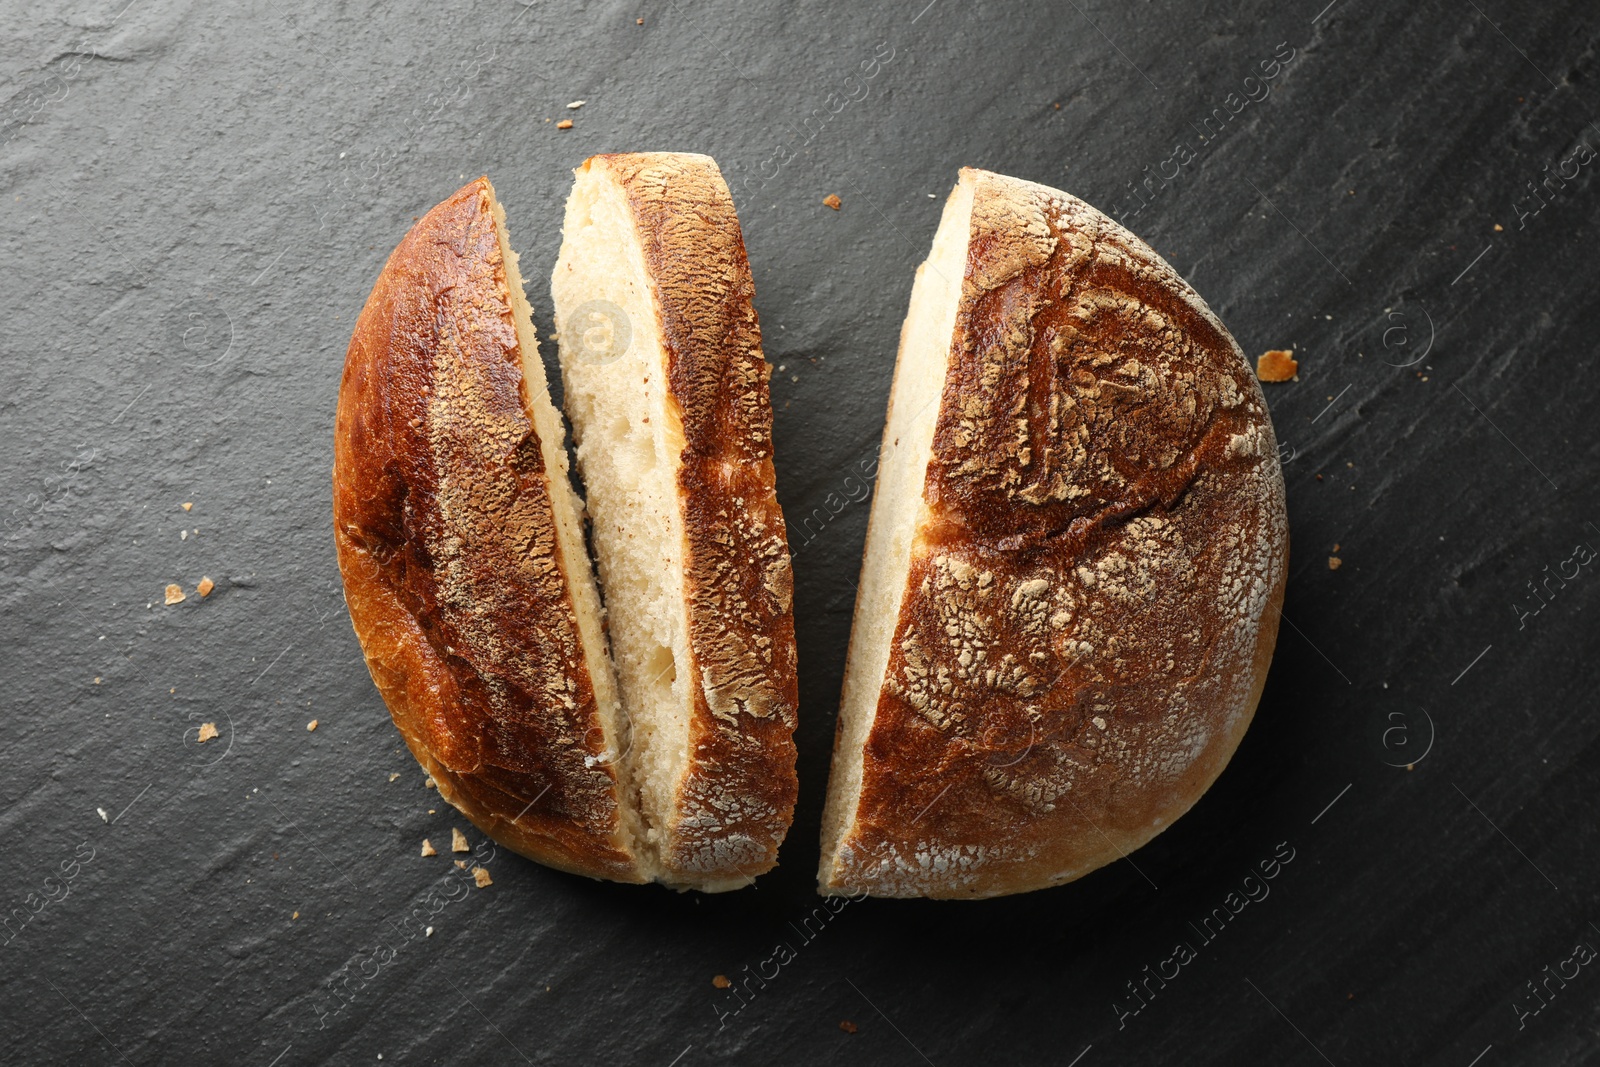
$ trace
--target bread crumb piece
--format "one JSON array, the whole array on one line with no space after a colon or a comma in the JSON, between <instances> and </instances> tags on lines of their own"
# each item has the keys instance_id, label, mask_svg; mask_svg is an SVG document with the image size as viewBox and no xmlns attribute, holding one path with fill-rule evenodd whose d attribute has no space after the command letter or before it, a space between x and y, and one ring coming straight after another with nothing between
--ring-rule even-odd
<instances>
[{"instance_id":1,"label":"bread crumb piece","mask_svg":"<svg viewBox=\"0 0 1600 1067\"><path fill-rule=\"evenodd\" d=\"M1341 558L1336 556L1328 556L1328 568L1331 570L1337 570L1342 564Z\"/></svg>"},{"instance_id":2,"label":"bread crumb piece","mask_svg":"<svg viewBox=\"0 0 1600 1067\"><path fill-rule=\"evenodd\" d=\"M483 888L492 884L492 880L490 874L486 868L480 866L474 868L472 872L477 888Z\"/></svg>"},{"instance_id":3,"label":"bread crumb piece","mask_svg":"<svg viewBox=\"0 0 1600 1067\"><path fill-rule=\"evenodd\" d=\"M175 583L166 585L164 593L164 601L166 605L172 605L183 602L186 598L181 587Z\"/></svg>"},{"instance_id":4,"label":"bread crumb piece","mask_svg":"<svg viewBox=\"0 0 1600 1067\"><path fill-rule=\"evenodd\" d=\"M636 19L636 25L642 26L646 22L642 17Z\"/></svg>"},{"instance_id":5,"label":"bread crumb piece","mask_svg":"<svg viewBox=\"0 0 1600 1067\"><path fill-rule=\"evenodd\" d=\"M192 502L186 502L181 505L184 511L188 512L192 510L193 504Z\"/></svg>"},{"instance_id":6,"label":"bread crumb piece","mask_svg":"<svg viewBox=\"0 0 1600 1067\"><path fill-rule=\"evenodd\" d=\"M564 119L556 123L556 128L563 130L572 129L574 124L572 120L568 119Z\"/></svg>"},{"instance_id":7,"label":"bread crumb piece","mask_svg":"<svg viewBox=\"0 0 1600 1067\"><path fill-rule=\"evenodd\" d=\"M389 782L393 782L397 780L400 776L400 772L393 772L389 777Z\"/></svg>"},{"instance_id":8,"label":"bread crumb piece","mask_svg":"<svg viewBox=\"0 0 1600 1067\"><path fill-rule=\"evenodd\" d=\"M1256 369L1258 380L1265 382L1278 382L1287 381L1297 376L1298 364L1289 350L1269 350L1258 357Z\"/></svg>"},{"instance_id":9,"label":"bread crumb piece","mask_svg":"<svg viewBox=\"0 0 1600 1067\"><path fill-rule=\"evenodd\" d=\"M431 857L437 855L437 850L433 847L428 839L424 839L422 843L420 855L424 857Z\"/></svg>"},{"instance_id":10,"label":"bread crumb piece","mask_svg":"<svg viewBox=\"0 0 1600 1067\"><path fill-rule=\"evenodd\" d=\"M582 107L587 102L584 100L577 100L569 103L566 107L571 110L576 110Z\"/></svg>"},{"instance_id":11,"label":"bread crumb piece","mask_svg":"<svg viewBox=\"0 0 1600 1067\"><path fill-rule=\"evenodd\" d=\"M101 677L97 676L94 679L94 684L99 686L102 682Z\"/></svg>"},{"instance_id":12,"label":"bread crumb piece","mask_svg":"<svg viewBox=\"0 0 1600 1067\"><path fill-rule=\"evenodd\" d=\"M844 1020L839 1023L839 1029L846 1033L853 1034L858 1032L858 1027L852 1021Z\"/></svg>"},{"instance_id":13,"label":"bread crumb piece","mask_svg":"<svg viewBox=\"0 0 1600 1067\"><path fill-rule=\"evenodd\" d=\"M1493 228L1495 232L1502 232L1504 227L1500 224L1496 223Z\"/></svg>"},{"instance_id":14,"label":"bread crumb piece","mask_svg":"<svg viewBox=\"0 0 1600 1067\"><path fill-rule=\"evenodd\" d=\"M1335 543L1332 548L1332 553L1337 553L1341 547L1339 543Z\"/></svg>"},{"instance_id":15,"label":"bread crumb piece","mask_svg":"<svg viewBox=\"0 0 1600 1067\"><path fill-rule=\"evenodd\" d=\"M109 816L105 809L97 807L96 810L98 814L102 818L102 822L109 823Z\"/></svg>"},{"instance_id":16,"label":"bread crumb piece","mask_svg":"<svg viewBox=\"0 0 1600 1067\"><path fill-rule=\"evenodd\" d=\"M434 780L431 775L425 777L425 783L424 781L425 788L432 789L436 789L437 787L435 780Z\"/></svg>"},{"instance_id":17,"label":"bread crumb piece","mask_svg":"<svg viewBox=\"0 0 1600 1067\"><path fill-rule=\"evenodd\" d=\"M197 586L197 593L203 598L207 597L215 589L215 583L207 576L203 576Z\"/></svg>"},{"instance_id":18,"label":"bread crumb piece","mask_svg":"<svg viewBox=\"0 0 1600 1067\"><path fill-rule=\"evenodd\" d=\"M215 724L211 722L206 722L200 726L197 739L197 743L203 743L208 740L220 736Z\"/></svg>"},{"instance_id":19,"label":"bread crumb piece","mask_svg":"<svg viewBox=\"0 0 1600 1067\"><path fill-rule=\"evenodd\" d=\"M465 836L458 829L453 827L451 831L452 835L452 851L459 853L470 851L470 847Z\"/></svg>"},{"instance_id":20,"label":"bread crumb piece","mask_svg":"<svg viewBox=\"0 0 1600 1067\"><path fill-rule=\"evenodd\" d=\"M434 929L431 925L425 928L425 937L430 937L434 934Z\"/></svg>"},{"instance_id":21,"label":"bread crumb piece","mask_svg":"<svg viewBox=\"0 0 1600 1067\"><path fill-rule=\"evenodd\" d=\"M828 207L836 211L841 210L842 202L838 196L834 194L830 194L823 198L822 202Z\"/></svg>"},{"instance_id":22,"label":"bread crumb piece","mask_svg":"<svg viewBox=\"0 0 1600 1067\"><path fill-rule=\"evenodd\" d=\"M460 860L455 860L454 862L456 867L466 871L467 868L467 862Z\"/></svg>"},{"instance_id":23,"label":"bread crumb piece","mask_svg":"<svg viewBox=\"0 0 1600 1067\"><path fill-rule=\"evenodd\" d=\"M316 730L319 724L319 719L313 719L308 722L305 729L309 732Z\"/></svg>"},{"instance_id":24,"label":"bread crumb piece","mask_svg":"<svg viewBox=\"0 0 1600 1067\"><path fill-rule=\"evenodd\" d=\"M718 974L713 977L712 982L713 986L719 989L725 989L731 986L730 980L724 974Z\"/></svg>"},{"instance_id":25,"label":"bread crumb piece","mask_svg":"<svg viewBox=\"0 0 1600 1067\"><path fill-rule=\"evenodd\" d=\"M299 916L299 911L294 911L291 917L293 920L297 920Z\"/></svg>"}]
</instances>

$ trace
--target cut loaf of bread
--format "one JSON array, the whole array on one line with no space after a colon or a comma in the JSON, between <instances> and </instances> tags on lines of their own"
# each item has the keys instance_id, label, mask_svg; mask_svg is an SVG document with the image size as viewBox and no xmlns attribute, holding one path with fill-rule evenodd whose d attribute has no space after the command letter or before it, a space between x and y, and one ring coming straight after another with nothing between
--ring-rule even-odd
<instances>
[{"instance_id":1,"label":"cut loaf of bread","mask_svg":"<svg viewBox=\"0 0 1600 1067\"><path fill-rule=\"evenodd\" d=\"M1082 202L1053 188L966 168L946 204L929 259L919 268L900 342L858 594L824 819L819 885L824 893L971 898L1019 892L1070 881L1141 846L1184 813L1220 773L1249 724L1271 660L1287 563L1287 523L1275 438L1262 395L1238 346L1194 291L1141 240Z\"/></svg>"},{"instance_id":2,"label":"cut loaf of bread","mask_svg":"<svg viewBox=\"0 0 1600 1067\"><path fill-rule=\"evenodd\" d=\"M703 550L685 528L706 532L732 504L728 483L672 490L702 458L685 439L664 439L657 472L589 463L590 493L605 503L637 492L651 501L621 537L664 566L604 568L612 614L668 620L655 665L662 677L706 677L702 689L739 708L713 731L690 715L689 746L638 744L658 732L679 737L682 712L638 685L637 642L613 635L624 685L608 648L607 621L585 544L583 507L569 483L563 416L553 407L504 217L487 179L478 179L423 216L392 254L356 324L341 382L334 471L335 532L347 603L371 673L403 736L444 797L495 840L542 863L591 877L718 891L746 884L773 863L793 806L794 651L784 530L774 497L766 384L747 276L729 270L705 284L725 320L739 319L749 344L720 362L703 357L690 393L702 408L738 407L747 425L742 455L755 458L735 482L759 515L760 544L747 535L736 558ZM703 156L693 160L702 180L680 182L660 221L685 232L665 244L698 257L699 212L716 213L744 265L743 248L725 186L705 180ZM653 314L638 317L633 346L660 353L669 343L660 323L698 314L648 274L635 277ZM631 377L583 403L583 418L627 425L644 412L670 409ZM661 794L660 781L677 782L685 815L657 825L639 799ZM762 671L728 671L730 650L759 639L767 648ZM668 605L710 572L726 587L675 614ZM603 263L627 255L629 235L617 230L590 248ZM607 527L595 531L604 564L616 539ZM757 606L738 599L753 589L773 591ZM745 789L757 764L765 773L754 793Z\"/></svg>"}]
</instances>

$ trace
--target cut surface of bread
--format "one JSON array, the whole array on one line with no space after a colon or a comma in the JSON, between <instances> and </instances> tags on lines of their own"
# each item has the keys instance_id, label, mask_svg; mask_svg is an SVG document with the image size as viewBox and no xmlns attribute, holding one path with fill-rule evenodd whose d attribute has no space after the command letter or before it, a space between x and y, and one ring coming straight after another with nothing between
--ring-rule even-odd
<instances>
[{"instance_id":1,"label":"cut surface of bread","mask_svg":"<svg viewBox=\"0 0 1600 1067\"><path fill-rule=\"evenodd\" d=\"M916 534L924 516L923 485L946 374L946 367L966 265L973 184L961 181L948 197L929 257L918 267L896 362L870 514L869 530L850 645L850 667L845 677L836 753L823 825L823 856L836 852L848 821L841 814L854 808L860 793L863 751L888 662Z\"/></svg>"},{"instance_id":2,"label":"cut surface of bread","mask_svg":"<svg viewBox=\"0 0 1600 1067\"><path fill-rule=\"evenodd\" d=\"M562 352L606 596L603 606L584 538L584 507L568 481L564 418L552 404L505 216L486 178L473 182L423 217L391 255L358 321L346 361L336 433L335 533L351 616L373 677L407 743L447 799L501 844L549 865L595 877L715 891L737 888L772 866L793 809L794 656L787 549L773 485L766 378L741 238L726 189L708 158L665 156L656 159L654 196L632 191L633 216L595 212L568 232L602 305L621 314L571 331ZM607 325L619 328L611 379L572 373L573 341L588 337L608 364ZM645 256L641 219L653 230L654 260ZM569 316L558 287L558 331Z\"/></svg>"},{"instance_id":3,"label":"cut surface of bread","mask_svg":"<svg viewBox=\"0 0 1600 1067\"><path fill-rule=\"evenodd\" d=\"M1191 288L1142 241L1082 202L1056 189L964 168L915 285L896 366L857 601L824 819L819 885L823 893L968 898L1015 893L1069 881L1137 849L1189 809L1222 770L1250 722L1270 662L1286 570L1287 528L1275 439L1262 395L1238 346Z\"/></svg>"},{"instance_id":4,"label":"cut surface of bread","mask_svg":"<svg viewBox=\"0 0 1600 1067\"><path fill-rule=\"evenodd\" d=\"M593 541L609 615L611 644L632 735L623 768L639 794L649 852L664 882L713 889L736 888L771 866L792 814L796 790L792 739L796 709L790 572L783 523L773 489L767 368L760 351L748 266L732 203L714 161L699 155L653 153L595 157L575 172L552 289L565 395L593 527Z\"/></svg>"},{"instance_id":5,"label":"cut surface of bread","mask_svg":"<svg viewBox=\"0 0 1600 1067\"><path fill-rule=\"evenodd\" d=\"M632 743L623 760L653 828L646 839L659 856L662 829L671 821L679 779L689 765L691 716L687 605L684 599L684 531L676 481L676 461L683 448L682 424L667 395L666 358L660 339L654 297L630 209L620 188L587 169L580 171L567 206L562 249L551 285L561 351L566 410L570 415L609 612L611 648L631 716Z\"/></svg>"}]
</instances>

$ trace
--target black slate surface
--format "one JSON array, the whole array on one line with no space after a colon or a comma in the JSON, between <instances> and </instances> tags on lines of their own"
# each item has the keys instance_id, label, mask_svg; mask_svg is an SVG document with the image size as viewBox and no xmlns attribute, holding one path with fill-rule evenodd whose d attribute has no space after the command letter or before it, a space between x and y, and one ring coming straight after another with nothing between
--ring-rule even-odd
<instances>
[{"instance_id":1,"label":"black slate surface","mask_svg":"<svg viewBox=\"0 0 1600 1067\"><path fill-rule=\"evenodd\" d=\"M266 5L100 0L3 7L0 295L0 660L7 711L0 754L0 1059L7 1063L258 1064L370 1063L869 1064L1574 1064L1600 1061L1600 845L1596 838L1597 432L1595 228L1600 141L1595 5L1506 1L1066 4L700 2ZM342 602L330 531L331 428L343 349L380 264L417 214L485 171L507 202L542 334L569 170L594 151L704 150L722 162L744 223L774 382L779 490L794 534L802 697L800 809L779 869L751 890L715 898L588 882L537 867L469 835L495 882L481 891L418 845L464 825L427 790L366 674ZM1301 380L1267 388L1285 458L1294 550L1280 645L1256 723L1224 776L1187 818L1128 860L1056 890L983 903L865 902L815 912L816 833L866 511L854 473L875 451L904 303L957 167L967 163L1060 186L1125 219L1199 289L1249 352L1295 346Z\"/></svg>"}]
</instances>

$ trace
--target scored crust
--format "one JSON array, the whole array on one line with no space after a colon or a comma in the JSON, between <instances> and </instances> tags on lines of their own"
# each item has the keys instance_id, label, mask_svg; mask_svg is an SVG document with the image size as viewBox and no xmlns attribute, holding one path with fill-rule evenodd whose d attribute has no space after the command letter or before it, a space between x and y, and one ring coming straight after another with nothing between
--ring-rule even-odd
<instances>
[{"instance_id":1,"label":"scored crust","mask_svg":"<svg viewBox=\"0 0 1600 1067\"><path fill-rule=\"evenodd\" d=\"M1274 645L1287 565L1287 524L1276 442L1263 396L1237 344L1198 296L1148 245L1088 205L1056 189L964 168L957 191L971 196L958 298L934 427L924 453L898 457L886 432L879 478L895 461L916 463L923 490L910 539L885 670L863 677L871 604L859 598L827 808L819 883L823 893L968 898L1019 892L1069 881L1136 849L1182 815L1222 771L1254 714ZM861 595L892 553L870 534ZM896 521L882 495L875 499L871 527ZM899 360L904 365L915 324L908 318Z\"/></svg>"},{"instance_id":2,"label":"scored crust","mask_svg":"<svg viewBox=\"0 0 1600 1067\"><path fill-rule=\"evenodd\" d=\"M736 888L772 867L792 817L797 791L793 740L798 701L792 606L792 579L784 522L775 494L768 366L762 354L749 265L732 199L713 159L690 153L644 153L595 156L581 166L553 284L567 393L581 469L598 461L591 450L611 447L603 426L588 427L573 398L596 390L641 388L623 377L638 371L658 399L668 449L665 496L677 506L670 527L682 536L665 582L681 572L681 646L673 651L684 718L683 759L663 786L646 791L666 798L656 811L645 797L651 849L662 881L709 890ZM627 234L624 272L641 285L613 284L617 291L640 289L641 321L631 325L638 358L588 367L569 342L567 316L586 291L580 254L580 192L614 201ZM602 577L630 536L590 487ZM614 611L613 628L630 623Z\"/></svg>"},{"instance_id":3,"label":"scored crust","mask_svg":"<svg viewBox=\"0 0 1600 1067\"><path fill-rule=\"evenodd\" d=\"M592 582L579 544L575 545L561 441L542 438L536 427L549 403L536 352L523 351L518 326L531 341L532 325L507 280L518 277L506 259L491 186L486 178L471 183L423 216L391 254L357 322L346 359L338 406L334 474L334 531L347 604L370 671L405 741L445 798L494 839L535 860L574 873L629 882L645 881L614 768L614 690L604 658L594 656L599 625L591 594L574 586Z\"/></svg>"}]
</instances>

